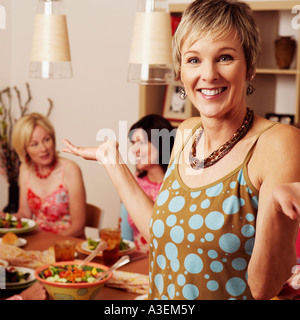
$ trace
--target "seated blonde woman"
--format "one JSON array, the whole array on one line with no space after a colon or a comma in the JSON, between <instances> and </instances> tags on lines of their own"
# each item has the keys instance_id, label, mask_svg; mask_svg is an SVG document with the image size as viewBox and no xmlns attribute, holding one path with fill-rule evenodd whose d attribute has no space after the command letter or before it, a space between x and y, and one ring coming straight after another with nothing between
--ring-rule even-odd
<instances>
[{"instance_id":1,"label":"seated blonde woman","mask_svg":"<svg viewBox=\"0 0 300 320\"><path fill-rule=\"evenodd\" d=\"M37 113L32 113L25 116L18 120L13 129L12 142L21 162L19 177L20 194L18 216L33 219L37 222L38 226L41 230L67 235L76 236L82 235L85 223L85 207L86 201L84 185L80 168L72 161L57 156L55 133L53 126L47 118Z\"/></svg>"}]
</instances>

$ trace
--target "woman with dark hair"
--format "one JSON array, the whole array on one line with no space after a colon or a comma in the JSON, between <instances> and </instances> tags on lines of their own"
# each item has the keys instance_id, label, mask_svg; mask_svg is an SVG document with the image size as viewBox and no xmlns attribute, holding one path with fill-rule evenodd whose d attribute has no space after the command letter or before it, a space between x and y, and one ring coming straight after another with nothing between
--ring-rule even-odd
<instances>
[{"instance_id":1,"label":"woman with dark hair","mask_svg":"<svg viewBox=\"0 0 300 320\"><path fill-rule=\"evenodd\" d=\"M144 142L150 143L158 152L158 158L151 161L149 165L157 164L165 174L169 163L170 156L173 146L175 135L176 130L171 124L168 120L159 115L153 114L144 117L131 126L128 136L130 141L134 144L138 142L134 140L138 137L144 138ZM140 160L137 164L137 169L139 172L139 176L141 177L148 173L149 169L151 170L151 167L144 167ZM143 136L139 135L142 131ZM141 131L137 130L141 128Z\"/></svg>"},{"instance_id":2,"label":"woman with dark hair","mask_svg":"<svg viewBox=\"0 0 300 320\"><path fill-rule=\"evenodd\" d=\"M137 174L136 179L139 185L150 198L155 201L161 186L170 159L170 155L172 150L176 131L168 120L159 115L152 114L144 117L131 126L128 136L133 145L131 149L136 161L136 166ZM122 238L129 240L134 240L136 246L139 251L148 252L148 246L147 242L142 236L138 230L123 204L121 204L121 222Z\"/></svg>"}]
</instances>

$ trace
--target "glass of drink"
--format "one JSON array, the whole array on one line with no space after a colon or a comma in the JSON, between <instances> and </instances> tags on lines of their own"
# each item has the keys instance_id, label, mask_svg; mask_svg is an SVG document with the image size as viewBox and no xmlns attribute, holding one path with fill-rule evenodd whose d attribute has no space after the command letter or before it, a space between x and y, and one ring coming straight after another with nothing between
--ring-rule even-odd
<instances>
[{"instance_id":1,"label":"glass of drink","mask_svg":"<svg viewBox=\"0 0 300 320\"><path fill-rule=\"evenodd\" d=\"M102 253L103 260L104 264L110 266L115 263L118 259L119 255L119 249L121 238L121 230L117 228L104 228L100 230L100 234L101 240L105 241L107 244L107 249L105 249Z\"/></svg>"},{"instance_id":2,"label":"glass of drink","mask_svg":"<svg viewBox=\"0 0 300 320\"><path fill-rule=\"evenodd\" d=\"M56 262L63 261L73 261L75 256L75 248L76 244L74 241L66 240L59 240L54 243L55 258Z\"/></svg>"}]
</instances>

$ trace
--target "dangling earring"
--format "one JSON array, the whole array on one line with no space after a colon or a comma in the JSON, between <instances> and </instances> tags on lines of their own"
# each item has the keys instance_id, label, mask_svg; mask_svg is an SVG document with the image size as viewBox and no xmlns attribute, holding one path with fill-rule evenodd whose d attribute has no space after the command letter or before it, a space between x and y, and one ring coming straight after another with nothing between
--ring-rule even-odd
<instances>
[{"instance_id":1,"label":"dangling earring","mask_svg":"<svg viewBox=\"0 0 300 320\"><path fill-rule=\"evenodd\" d=\"M29 164L30 160L30 158L28 154L26 154L25 159L25 163L28 164Z\"/></svg>"},{"instance_id":2,"label":"dangling earring","mask_svg":"<svg viewBox=\"0 0 300 320\"><path fill-rule=\"evenodd\" d=\"M256 89L250 84L252 83L249 83L246 91L246 95L249 96L253 94ZM251 82L254 78L255 74L253 74L250 79L249 81Z\"/></svg>"},{"instance_id":3,"label":"dangling earring","mask_svg":"<svg viewBox=\"0 0 300 320\"><path fill-rule=\"evenodd\" d=\"M183 86L180 88L180 98L183 100L185 100L187 96L187 95Z\"/></svg>"},{"instance_id":4,"label":"dangling earring","mask_svg":"<svg viewBox=\"0 0 300 320\"><path fill-rule=\"evenodd\" d=\"M246 95L249 96L253 94L256 89L255 89L250 83L247 88Z\"/></svg>"}]
</instances>

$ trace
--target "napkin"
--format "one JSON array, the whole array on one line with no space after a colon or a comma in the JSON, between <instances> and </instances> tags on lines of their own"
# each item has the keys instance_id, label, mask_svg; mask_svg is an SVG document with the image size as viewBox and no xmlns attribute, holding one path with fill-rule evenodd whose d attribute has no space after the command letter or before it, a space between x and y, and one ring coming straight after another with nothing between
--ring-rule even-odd
<instances>
[{"instance_id":1,"label":"napkin","mask_svg":"<svg viewBox=\"0 0 300 320\"><path fill-rule=\"evenodd\" d=\"M43 251L33 251L24 250L18 247L1 243L0 244L0 259L3 259L9 262L10 265L26 267L34 269L48 263L55 263L55 256L54 249L55 248L51 247L47 250Z\"/></svg>"},{"instance_id":2,"label":"napkin","mask_svg":"<svg viewBox=\"0 0 300 320\"><path fill-rule=\"evenodd\" d=\"M113 277L106 282L106 286L125 290L125 291L134 293L139 294L147 294L149 289L149 278L148 276L136 273L127 272L121 271L113 271Z\"/></svg>"}]
</instances>

